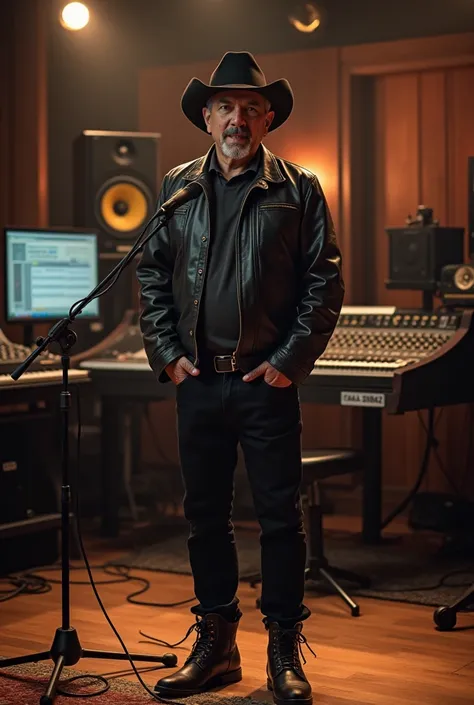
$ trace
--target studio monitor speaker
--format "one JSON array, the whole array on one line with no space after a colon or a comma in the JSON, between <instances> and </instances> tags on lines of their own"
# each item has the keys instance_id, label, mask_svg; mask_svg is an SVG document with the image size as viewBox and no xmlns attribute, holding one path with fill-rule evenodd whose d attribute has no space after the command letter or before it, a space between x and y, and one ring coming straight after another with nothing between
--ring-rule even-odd
<instances>
[{"instance_id":1,"label":"studio monitor speaker","mask_svg":"<svg viewBox=\"0 0 474 705\"><path fill-rule=\"evenodd\" d=\"M99 236L99 279L103 280L131 247L155 211L157 198L160 186L158 182L160 135L153 133L85 130L74 141L73 156L74 226L97 229ZM100 321L91 324L77 320L78 341L74 349L75 354L88 350L98 343L120 323L127 309L137 307L137 287L134 267L132 262L121 274L112 289L100 298Z\"/></svg>"},{"instance_id":2,"label":"studio monitor speaker","mask_svg":"<svg viewBox=\"0 0 474 705\"><path fill-rule=\"evenodd\" d=\"M74 140L74 225L95 228L100 232L100 253L126 252L133 243L153 214L159 190L158 181L159 135L155 133L124 132L85 130Z\"/></svg>"},{"instance_id":3,"label":"studio monitor speaker","mask_svg":"<svg viewBox=\"0 0 474 705\"><path fill-rule=\"evenodd\" d=\"M423 227L412 227L387 229L389 240L389 277L386 283L387 289L406 289L430 291L436 291L441 277L442 268L446 265L464 262L464 228L448 227L442 227L434 225L428 225Z\"/></svg>"}]
</instances>

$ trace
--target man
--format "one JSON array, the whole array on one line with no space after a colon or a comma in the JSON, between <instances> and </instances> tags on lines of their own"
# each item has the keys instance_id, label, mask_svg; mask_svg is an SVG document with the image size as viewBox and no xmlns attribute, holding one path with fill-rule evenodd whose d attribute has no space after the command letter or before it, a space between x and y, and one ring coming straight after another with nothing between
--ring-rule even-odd
<instances>
[{"instance_id":1,"label":"man","mask_svg":"<svg viewBox=\"0 0 474 705\"><path fill-rule=\"evenodd\" d=\"M269 635L267 677L276 703L311 704L311 688L302 670L298 648L303 641L302 622L311 614L304 604L305 539L299 493L301 477L301 426L298 387L310 373L333 333L343 300L341 260L328 207L315 175L272 154L260 143L267 133L283 124L292 111L293 95L286 79L268 84L253 56L245 52L226 53L207 85L193 78L182 96L182 110L192 123L212 136L215 143L206 156L171 170L164 179L159 204L191 181L203 188L198 197L177 209L167 225L147 244L137 271L141 289L141 328L150 365L161 382L171 381L176 385L179 451L185 489L184 509L190 528L188 547L198 605L193 607L198 635L189 659L178 672L160 680L155 688L161 695L171 697L193 694L242 679L236 633L241 613L237 605L238 563L232 523L233 477L240 442L261 529L262 573L261 608Z\"/></svg>"}]
</instances>

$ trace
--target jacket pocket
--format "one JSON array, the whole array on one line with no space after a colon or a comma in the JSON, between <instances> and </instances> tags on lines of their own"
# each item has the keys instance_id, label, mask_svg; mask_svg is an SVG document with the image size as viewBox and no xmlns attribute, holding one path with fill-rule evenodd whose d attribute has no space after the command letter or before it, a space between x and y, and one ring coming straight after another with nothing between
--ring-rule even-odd
<instances>
[{"instance_id":1,"label":"jacket pocket","mask_svg":"<svg viewBox=\"0 0 474 705\"><path fill-rule=\"evenodd\" d=\"M278 248L282 247L290 253L295 254L299 238L299 234L301 217L301 208L296 204L292 204L291 203L264 203L259 205L258 218L259 244L263 254L270 248L274 248L274 254L278 254Z\"/></svg>"},{"instance_id":2,"label":"jacket pocket","mask_svg":"<svg viewBox=\"0 0 474 705\"><path fill-rule=\"evenodd\" d=\"M172 218L170 218L167 224L171 244L176 257L178 253L184 247L185 241L185 233L187 225L187 221L189 210L189 205L178 207L174 212Z\"/></svg>"},{"instance_id":3,"label":"jacket pocket","mask_svg":"<svg viewBox=\"0 0 474 705\"><path fill-rule=\"evenodd\" d=\"M274 210L280 209L284 210L286 209L299 211L300 207L296 204L285 203L281 203L275 202L277 203L268 203L260 204L259 210L269 210L276 209Z\"/></svg>"}]
</instances>

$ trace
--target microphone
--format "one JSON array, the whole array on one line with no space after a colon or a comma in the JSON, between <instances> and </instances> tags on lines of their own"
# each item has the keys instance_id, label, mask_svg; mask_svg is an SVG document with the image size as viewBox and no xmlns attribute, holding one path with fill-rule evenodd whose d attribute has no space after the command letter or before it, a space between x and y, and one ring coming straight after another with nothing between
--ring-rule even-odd
<instances>
[{"instance_id":1,"label":"microphone","mask_svg":"<svg viewBox=\"0 0 474 705\"><path fill-rule=\"evenodd\" d=\"M179 190L159 208L157 215L163 215L167 218L170 218L178 207L197 197L202 191L202 186L196 182L191 182L187 185Z\"/></svg>"}]
</instances>

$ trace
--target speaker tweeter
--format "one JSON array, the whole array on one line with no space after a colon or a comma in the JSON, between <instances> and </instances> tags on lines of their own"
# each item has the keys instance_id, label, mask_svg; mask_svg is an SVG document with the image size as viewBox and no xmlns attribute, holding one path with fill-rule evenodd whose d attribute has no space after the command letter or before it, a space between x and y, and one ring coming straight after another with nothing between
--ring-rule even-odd
<instances>
[{"instance_id":1,"label":"speaker tweeter","mask_svg":"<svg viewBox=\"0 0 474 705\"><path fill-rule=\"evenodd\" d=\"M442 270L441 274L440 289L440 295L442 300L445 305L463 308L470 308L474 307L474 264L455 264L445 266Z\"/></svg>"}]
</instances>

